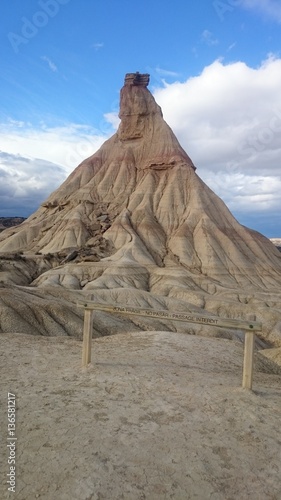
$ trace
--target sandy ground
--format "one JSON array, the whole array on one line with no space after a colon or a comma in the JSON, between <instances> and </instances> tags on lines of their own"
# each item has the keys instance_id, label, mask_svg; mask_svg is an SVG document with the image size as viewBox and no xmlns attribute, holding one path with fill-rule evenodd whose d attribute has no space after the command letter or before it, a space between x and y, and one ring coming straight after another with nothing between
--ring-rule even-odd
<instances>
[{"instance_id":1,"label":"sandy ground","mask_svg":"<svg viewBox=\"0 0 281 500\"><path fill-rule=\"evenodd\" d=\"M37 498L47 500L163 500L167 499L186 500L281 500L281 376L259 371L259 363L256 363L253 392L241 389L243 347L240 343L222 339L210 339L166 332L138 332L93 340L93 364L86 370L81 369L81 342L68 338L51 338L14 334L1 334L1 433L3 446L1 452L1 499L32 500ZM8 493L6 484L8 469L7 392L16 395L16 493Z\"/></svg>"}]
</instances>

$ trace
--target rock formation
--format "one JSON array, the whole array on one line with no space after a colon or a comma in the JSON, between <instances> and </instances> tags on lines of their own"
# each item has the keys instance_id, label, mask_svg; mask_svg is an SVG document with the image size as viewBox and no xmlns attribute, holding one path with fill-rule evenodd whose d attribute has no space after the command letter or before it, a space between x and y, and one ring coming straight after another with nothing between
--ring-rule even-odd
<instances>
[{"instance_id":1,"label":"rock formation","mask_svg":"<svg viewBox=\"0 0 281 500\"><path fill-rule=\"evenodd\" d=\"M281 315L280 311L281 255L271 242L262 235L239 224L222 201L204 183L197 174L193 162L184 151L170 128L163 119L162 112L148 89L149 75L131 73L126 75L120 101L120 124L116 133L92 156L81 163L68 178L42 205L39 209L20 226L4 231L0 236L0 251L4 257L7 252L23 252L26 259L35 263L35 268L49 254L52 261L48 270L43 269L30 279L28 291L16 282L18 294L36 297L47 302L57 297L74 304L78 297L93 296L94 300L177 310L199 310L233 318L244 318L253 313L264 325L263 338L277 345L281 344ZM157 321L118 318L105 313L96 313L95 334L107 334L128 329L149 328L157 329ZM159 320L163 328L214 335L214 330ZM67 321L59 323L66 333L74 334ZM81 313L77 310L75 324L81 329ZM61 306L62 317L69 308L64 301ZM53 334L51 326L46 326L43 333ZM18 329L21 315L13 305L19 319ZM2 330L8 329L2 322Z\"/></svg>"},{"instance_id":2,"label":"rock formation","mask_svg":"<svg viewBox=\"0 0 281 500\"><path fill-rule=\"evenodd\" d=\"M20 224L26 219L23 217L0 217L0 232L7 228L15 226Z\"/></svg>"}]
</instances>

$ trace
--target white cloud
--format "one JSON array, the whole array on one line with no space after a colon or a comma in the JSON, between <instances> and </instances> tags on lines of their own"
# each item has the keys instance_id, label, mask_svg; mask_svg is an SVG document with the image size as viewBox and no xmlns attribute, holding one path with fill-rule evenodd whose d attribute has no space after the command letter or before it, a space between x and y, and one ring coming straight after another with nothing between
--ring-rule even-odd
<instances>
[{"instance_id":1,"label":"white cloud","mask_svg":"<svg viewBox=\"0 0 281 500\"><path fill-rule=\"evenodd\" d=\"M179 77L179 74L176 72L169 70L161 68L158 65L155 69L155 71L159 76L164 77Z\"/></svg>"},{"instance_id":2,"label":"white cloud","mask_svg":"<svg viewBox=\"0 0 281 500\"><path fill-rule=\"evenodd\" d=\"M120 119L118 115L118 112L109 112L111 113L106 113L104 116L107 122L112 125L113 129L116 131L120 123Z\"/></svg>"},{"instance_id":3,"label":"white cloud","mask_svg":"<svg viewBox=\"0 0 281 500\"><path fill-rule=\"evenodd\" d=\"M231 51L237 44L237 42L234 42L230 45L229 45L228 49L227 47L227 52Z\"/></svg>"},{"instance_id":4,"label":"white cloud","mask_svg":"<svg viewBox=\"0 0 281 500\"><path fill-rule=\"evenodd\" d=\"M102 130L97 130L90 127L79 124L71 123L66 125L54 127L48 127L42 122L40 127L35 128L28 124L24 124L21 122L10 121L7 123L0 123L1 145L2 150L9 153L32 158L42 158L46 160L60 165L64 167L67 173L70 173L80 162L94 153L108 137L113 131L111 124L105 119Z\"/></svg>"},{"instance_id":5,"label":"white cloud","mask_svg":"<svg viewBox=\"0 0 281 500\"><path fill-rule=\"evenodd\" d=\"M40 127L34 128L30 124L13 120L0 124L1 143L0 160L0 216L28 215L35 211L38 207L66 178L82 160L92 155L113 132L110 120L105 117L102 131L78 124L70 124L58 127L47 127L43 122Z\"/></svg>"},{"instance_id":6,"label":"white cloud","mask_svg":"<svg viewBox=\"0 0 281 500\"><path fill-rule=\"evenodd\" d=\"M42 202L55 189L63 182L66 176L66 172L61 166L42 159L31 158L18 155L0 152L0 216L26 216L35 211Z\"/></svg>"},{"instance_id":7,"label":"white cloud","mask_svg":"<svg viewBox=\"0 0 281 500\"><path fill-rule=\"evenodd\" d=\"M279 23L281 23L281 9L280 0L241 0L241 6L245 8L250 10L254 10L255 12L259 12L278 22Z\"/></svg>"},{"instance_id":8,"label":"white cloud","mask_svg":"<svg viewBox=\"0 0 281 500\"><path fill-rule=\"evenodd\" d=\"M97 42L91 45L93 46L90 46L96 50L94 51L97 51L104 47L104 43Z\"/></svg>"},{"instance_id":9,"label":"white cloud","mask_svg":"<svg viewBox=\"0 0 281 500\"><path fill-rule=\"evenodd\" d=\"M50 70L53 72L57 72L58 70L58 69L54 62L50 60L47 56L42 56L41 59L46 62L47 62L48 65Z\"/></svg>"},{"instance_id":10,"label":"white cloud","mask_svg":"<svg viewBox=\"0 0 281 500\"><path fill-rule=\"evenodd\" d=\"M154 94L163 111L164 117L174 131L181 143L196 165L198 174L236 213L246 211L257 214L277 209L280 205L280 196L281 180L280 176L281 156L281 59L276 59L272 55L257 68L251 68L242 62L226 64L218 60L205 68L199 76L190 78L184 83L176 82L155 90Z\"/></svg>"}]
</instances>

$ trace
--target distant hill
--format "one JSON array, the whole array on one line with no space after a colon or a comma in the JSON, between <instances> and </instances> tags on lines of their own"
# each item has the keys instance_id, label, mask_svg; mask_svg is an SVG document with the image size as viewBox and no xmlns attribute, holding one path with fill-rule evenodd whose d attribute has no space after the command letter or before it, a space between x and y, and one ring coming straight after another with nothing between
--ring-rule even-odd
<instances>
[{"instance_id":1,"label":"distant hill","mask_svg":"<svg viewBox=\"0 0 281 500\"><path fill-rule=\"evenodd\" d=\"M280 252L281 252L281 238L270 238L270 241L277 247Z\"/></svg>"},{"instance_id":2,"label":"distant hill","mask_svg":"<svg viewBox=\"0 0 281 500\"><path fill-rule=\"evenodd\" d=\"M0 217L0 232L7 228L8 228L19 225L20 224L26 220L26 218L22 217Z\"/></svg>"}]
</instances>

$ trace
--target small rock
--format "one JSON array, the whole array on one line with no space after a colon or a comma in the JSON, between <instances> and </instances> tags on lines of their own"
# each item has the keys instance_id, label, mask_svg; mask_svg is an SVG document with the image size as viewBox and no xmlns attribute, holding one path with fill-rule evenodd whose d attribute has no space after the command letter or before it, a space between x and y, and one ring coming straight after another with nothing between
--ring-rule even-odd
<instances>
[{"instance_id":1,"label":"small rock","mask_svg":"<svg viewBox=\"0 0 281 500\"><path fill-rule=\"evenodd\" d=\"M108 215L106 214L104 214L102 215L98 217L97 216L97 220L102 221L100 222L104 222L108 219Z\"/></svg>"},{"instance_id":2,"label":"small rock","mask_svg":"<svg viewBox=\"0 0 281 500\"><path fill-rule=\"evenodd\" d=\"M75 250L73 251L69 254L67 256L62 262L62 264L69 262L73 260L77 257L78 253L78 252L79 251Z\"/></svg>"}]
</instances>

